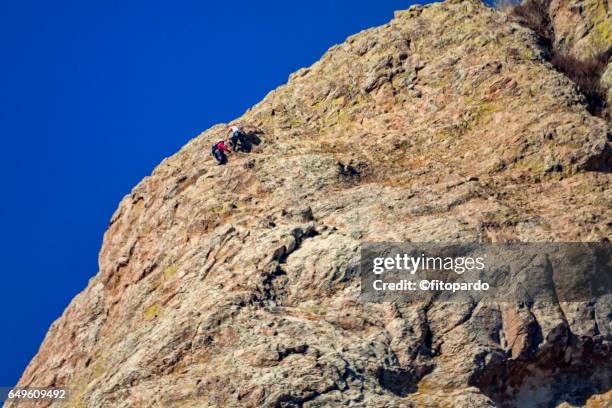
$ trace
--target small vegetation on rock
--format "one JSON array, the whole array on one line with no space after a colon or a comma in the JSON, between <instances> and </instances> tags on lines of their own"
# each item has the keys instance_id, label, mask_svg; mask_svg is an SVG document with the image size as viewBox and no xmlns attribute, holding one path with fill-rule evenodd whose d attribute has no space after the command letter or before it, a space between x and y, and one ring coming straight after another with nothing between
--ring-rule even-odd
<instances>
[{"instance_id":1,"label":"small vegetation on rock","mask_svg":"<svg viewBox=\"0 0 612 408\"><path fill-rule=\"evenodd\" d=\"M539 38L542 46L546 49L550 62L555 69L565 75L575 83L585 98L588 111L594 115L603 117L608 115L606 96L606 90L602 83L602 76L606 68L609 58L612 53L612 44L608 49L601 52L596 52L583 58L579 58L560 48L555 41L555 30L549 11L551 0L498 0L493 3L498 9L505 10L520 23L533 31Z\"/></svg>"},{"instance_id":2,"label":"small vegetation on rock","mask_svg":"<svg viewBox=\"0 0 612 408\"><path fill-rule=\"evenodd\" d=\"M570 55L562 53L555 53L552 55L551 62L555 69L563 73L573 81L579 88L585 97L587 102L587 108L593 115L602 116L605 114L606 106L606 91L601 82L602 75L605 70L609 56L609 52L601 53L584 60L579 59Z\"/></svg>"}]
</instances>

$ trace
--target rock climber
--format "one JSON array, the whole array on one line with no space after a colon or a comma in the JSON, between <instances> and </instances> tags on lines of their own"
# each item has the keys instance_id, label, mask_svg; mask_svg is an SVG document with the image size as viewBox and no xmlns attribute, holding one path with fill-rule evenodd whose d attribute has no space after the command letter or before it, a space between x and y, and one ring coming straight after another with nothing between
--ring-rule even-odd
<instances>
[{"instance_id":1,"label":"rock climber","mask_svg":"<svg viewBox=\"0 0 612 408\"><path fill-rule=\"evenodd\" d=\"M230 151L225 144L224 139L220 139L212 146L211 151L211 153L213 156L217 161L219 165L223 165L227 162L227 158L226 153L230 153Z\"/></svg>"},{"instance_id":2,"label":"rock climber","mask_svg":"<svg viewBox=\"0 0 612 408\"><path fill-rule=\"evenodd\" d=\"M233 151L237 151L238 147L239 141L242 148L244 138L244 134L242 130L242 126L238 124L231 124L231 122L228 126L228 131L230 134L230 146L232 147Z\"/></svg>"}]
</instances>

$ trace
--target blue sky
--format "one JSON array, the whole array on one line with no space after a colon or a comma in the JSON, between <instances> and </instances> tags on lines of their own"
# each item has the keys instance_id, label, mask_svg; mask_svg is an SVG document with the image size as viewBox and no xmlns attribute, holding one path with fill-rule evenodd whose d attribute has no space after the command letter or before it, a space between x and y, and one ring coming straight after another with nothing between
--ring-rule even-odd
<instances>
[{"instance_id":1,"label":"blue sky","mask_svg":"<svg viewBox=\"0 0 612 408\"><path fill-rule=\"evenodd\" d=\"M1 208L2 220L2 284L0 290L0 386L13 386L39 346L49 326L97 271L97 257L103 233L120 199L161 160L177 151L184 143L215 123L230 121L262 98L268 91L285 82L290 73L317 60L326 49L358 31L390 21L394 10L407 8L412 1L387 0L235 1L24 1L3 1L0 16L0 126L3 156L0 166L3 177Z\"/></svg>"}]
</instances>

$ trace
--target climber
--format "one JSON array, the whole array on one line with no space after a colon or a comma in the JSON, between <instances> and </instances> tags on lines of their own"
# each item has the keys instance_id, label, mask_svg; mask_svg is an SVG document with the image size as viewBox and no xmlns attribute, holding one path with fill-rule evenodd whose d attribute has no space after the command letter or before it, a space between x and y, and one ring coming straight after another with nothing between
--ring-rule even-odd
<instances>
[{"instance_id":1,"label":"climber","mask_svg":"<svg viewBox=\"0 0 612 408\"><path fill-rule=\"evenodd\" d=\"M224 140L223 139L219 139L212 147L211 149L211 153L213 156L217 161L219 165L223 165L227 162L227 158L226 153L230 153L230 151L225 144Z\"/></svg>"},{"instance_id":2,"label":"climber","mask_svg":"<svg viewBox=\"0 0 612 408\"><path fill-rule=\"evenodd\" d=\"M231 124L231 122L228 126L229 130L227 131L231 134L230 139L230 145L234 151L238 151L238 144L240 141L240 147L244 146L244 134L242 128L239 124Z\"/></svg>"}]
</instances>

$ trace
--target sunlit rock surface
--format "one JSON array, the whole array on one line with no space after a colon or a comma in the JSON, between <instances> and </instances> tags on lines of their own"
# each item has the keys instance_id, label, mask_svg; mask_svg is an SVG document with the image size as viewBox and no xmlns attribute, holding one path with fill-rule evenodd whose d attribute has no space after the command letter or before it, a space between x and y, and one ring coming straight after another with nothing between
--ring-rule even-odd
<instances>
[{"instance_id":1,"label":"sunlit rock surface","mask_svg":"<svg viewBox=\"0 0 612 408\"><path fill-rule=\"evenodd\" d=\"M575 85L543 59L543 51L533 32L477 1L451 1L398 12L389 24L358 33L328 51L320 61L291 75L288 81L239 118L250 133L252 152L231 155L226 166L217 166L210 156L210 144L226 132L222 124L207 130L163 162L122 200L106 232L99 259L99 272L50 329L40 349L22 376L18 386L71 388L70 407L230 406L263 407L331 406L386 407L433 406L476 407L530 403L610 406L611 303L557 304L371 304L360 302L358 265L360 241L599 241L612 236L611 127L605 120L590 115Z\"/></svg>"}]
</instances>

